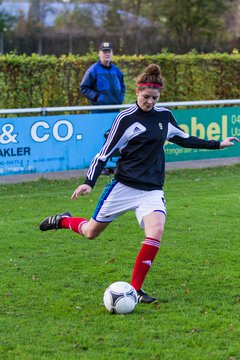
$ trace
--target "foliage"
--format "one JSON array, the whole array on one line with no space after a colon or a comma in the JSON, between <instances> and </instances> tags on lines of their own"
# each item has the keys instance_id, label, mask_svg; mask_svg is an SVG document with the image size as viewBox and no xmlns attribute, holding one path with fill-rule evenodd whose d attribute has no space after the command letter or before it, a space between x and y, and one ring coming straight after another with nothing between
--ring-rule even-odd
<instances>
[{"instance_id":1,"label":"foliage","mask_svg":"<svg viewBox=\"0 0 240 360\"><path fill-rule=\"evenodd\" d=\"M2 10L0 12L0 32L4 32L10 30L15 20L15 17L9 14Z\"/></svg>"},{"instance_id":2,"label":"foliage","mask_svg":"<svg viewBox=\"0 0 240 360\"><path fill-rule=\"evenodd\" d=\"M73 12L69 12L68 10L64 11L62 15L58 16L56 20L56 29L63 30L74 33L75 32L77 32L82 28L84 32L87 27L93 31L94 31L94 23L89 10L87 9L82 9L75 6Z\"/></svg>"},{"instance_id":3,"label":"foliage","mask_svg":"<svg viewBox=\"0 0 240 360\"><path fill-rule=\"evenodd\" d=\"M175 43L177 53L185 53L195 48L203 52L207 45L212 44L214 47L219 41L219 37L224 36L224 26L223 17L224 13L227 9L226 0L217 0L213 1L203 0L164 0L162 7L162 16L166 17L165 28L166 35L170 40L170 44Z\"/></svg>"},{"instance_id":4,"label":"foliage","mask_svg":"<svg viewBox=\"0 0 240 360\"><path fill-rule=\"evenodd\" d=\"M112 32L119 31L117 30L124 26L124 24L119 13L118 12L118 1L114 0L113 0L111 6L108 10L105 19L104 17L103 25L107 32L108 31L114 31Z\"/></svg>"},{"instance_id":5,"label":"foliage","mask_svg":"<svg viewBox=\"0 0 240 360\"><path fill-rule=\"evenodd\" d=\"M165 52L152 56L148 55L132 56L115 56L113 60L124 73L127 91L124 103L130 103L135 101L135 78L149 63L156 63L160 65L165 82L165 89L161 97L161 101L178 101L227 99L238 98L240 78L239 70L240 62L240 54L236 51L232 54L223 53L201 54L193 52L183 55L178 55ZM0 57L0 89L1 93L0 104L1 108L25 108L88 105L87 100L79 93L79 84L87 68L97 60L97 54L91 51L88 55L83 57L71 55L64 55L58 58L54 56L40 56L36 54L19 56L15 54L8 54Z\"/></svg>"},{"instance_id":6,"label":"foliage","mask_svg":"<svg viewBox=\"0 0 240 360\"><path fill-rule=\"evenodd\" d=\"M130 55L143 53L154 54L167 47L171 52L181 54L195 49L200 52L221 51L231 52L233 47L239 47L239 25L240 12L238 0L217 0L213 1L203 0L154 0L147 1L137 0L112 0L106 1L102 0L82 1L73 0L64 3L60 0L58 5L62 5L62 11L58 13L57 21L49 27L45 22L50 10L54 13L56 9L51 9L51 0L33 0L31 4L29 17L19 16L16 20L14 33L4 39L5 52L16 51L20 54L25 53L30 55L34 52L41 54L54 54L58 56L70 53L85 55L87 51L89 42L93 41L96 49L101 41L111 41L117 54L125 53Z\"/></svg>"},{"instance_id":7,"label":"foliage","mask_svg":"<svg viewBox=\"0 0 240 360\"><path fill-rule=\"evenodd\" d=\"M239 330L240 313L239 274L239 202L239 184L240 166L167 172L165 190L168 208L168 216L164 235L159 253L144 284L144 289L159 298L159 305L153 306L139 304L132 314L124 316L110 315L103 306L102 298L105 288L111 283L118 280L129 281L136 256L144 236L138 226L133 213L128 213L112 224L98 239L89 241L68 230L41 233L38 229L39 221L47 215L69 209L75 216L81 215L90 217L102 189L108 179L101 177L93 192L75 202L71 202L70 197L80 180L51 181L41 180L35 182L1 186L0 197L1 247L0 270L1 276L0 291L1 301L0 358L8 360L40 360L44 359L73 360L103 360L111 358L116 360L146 358L152 360L194 359L198 360L221 359L238 359L240 355Z\"/></svg>"}]
</instances>

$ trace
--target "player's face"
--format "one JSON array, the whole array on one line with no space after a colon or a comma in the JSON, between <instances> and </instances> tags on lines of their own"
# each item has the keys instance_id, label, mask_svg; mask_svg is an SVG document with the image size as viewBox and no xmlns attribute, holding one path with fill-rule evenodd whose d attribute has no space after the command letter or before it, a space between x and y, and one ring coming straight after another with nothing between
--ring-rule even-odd
<instances>
[{"instance_id":1,"label":"player's face","mask_svg":"<svg viewBox=\"0 0 240 360\"><path fill-rule=\"evenodd\" d=\"M99 57L100 61L103 65L108 66L111 60L113 54L112 50L100 50L99 53Z\"/></svg>"},{"instance_id":2,"label":"player's face","mask_svg":"<svg viewBox=\"0 0 240 360\"><path fill-rule=\"evenodd\" d=\"M139 106L142 110L147 112L151 110L153 107L158 101L160 96L160 91L157 89L147 88L143 90L136 89L137 98L137 102Z\"/></svg>"}]
</instances>

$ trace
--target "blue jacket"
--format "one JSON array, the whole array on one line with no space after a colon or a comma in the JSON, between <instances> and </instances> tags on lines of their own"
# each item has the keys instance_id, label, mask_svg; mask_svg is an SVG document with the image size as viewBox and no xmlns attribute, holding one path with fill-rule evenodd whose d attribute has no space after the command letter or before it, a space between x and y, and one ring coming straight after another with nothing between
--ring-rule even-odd
<instances>
[{"instance_id":1,"label":"blue jacket","mask_svg":"<svg viewBox=\"0 0 240 360\"><path fill-rule=\"evenodd\" d=\"M101 65L100 60L88 68L80 84L80 90L85 97L94 105L103 105L122 104L124 99L125 91L125 86L122 72L120 71L118 67L111 63L109 67Z\"/></svg>"}]
</instances>

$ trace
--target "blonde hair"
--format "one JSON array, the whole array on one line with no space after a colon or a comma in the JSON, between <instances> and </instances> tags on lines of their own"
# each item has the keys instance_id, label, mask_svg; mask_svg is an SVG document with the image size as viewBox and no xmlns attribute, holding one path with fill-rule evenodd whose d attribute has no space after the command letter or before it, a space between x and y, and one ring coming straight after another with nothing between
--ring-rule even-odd
<instances>
[{"instance_id":1,"label":"blonde hair","mask_svg":"<svg viewBox=\"0 0 240 360\"><path fill-rule=\"evenodd\" d=\"M154 64L150 64L144 71L144 72L137 77L136 82L137 88L142 90L144 88L148 87L152 88L156 88L160 90L160 92L163 88L164 84L163 79L161 75L160 67L158 65Z\"/></svg>"}]
</instances>

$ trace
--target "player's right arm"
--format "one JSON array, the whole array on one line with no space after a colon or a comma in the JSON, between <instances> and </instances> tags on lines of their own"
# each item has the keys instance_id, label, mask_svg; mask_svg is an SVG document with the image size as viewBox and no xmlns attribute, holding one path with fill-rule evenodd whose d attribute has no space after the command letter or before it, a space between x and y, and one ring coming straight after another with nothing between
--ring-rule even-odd
<instances>
[{"instance_id":1,"label":"player's right arm","mask_svg":"<svg viewBox=\"0 0 240 360\"><path fill-rule=\"evenodd\" d=\"M87 174L87 176L84 183L88 185L93 188L97 180L101 173L109 158L116 150L120 150L124 143L125 139L124 133L125 129L122 124L122 120L119 114L114 121L106 141L104 145L100 151L92 160L89 168Z\"/></svg>"},{"instance_id":2,"label":"player's right arm","mask_svg":"<svg viewBox=\"0 0 240 360\"><path fill-rule=\"evenodd\" d=\"M73 193L71 197L71 199L76 199L80 196L78 195L85 195L89 193L92 189L89 185L85 184L83 184L79 186Z\"/></svg>"},{"instance_id":3,"label":"player's right arm","mask_svg":"<svg viewBox=\"0 0 240 360\"><path fill-rule=\"evenodd\" d=\"M80 185L74 192L71 199L77 199L79 195L85 195L89 193L93 188L97 180L109 158L117 149L121 154L121 150L125 147L128 142L128 137L127 133L128 125L128 118L129 112L135 111L138 105L133 105L133 107L127 110L120 112L114 121L111 128L106 141L104 145L100 151L92 160L89 168L87 174L84 184Z\"/></svg>"}]
</instances>

